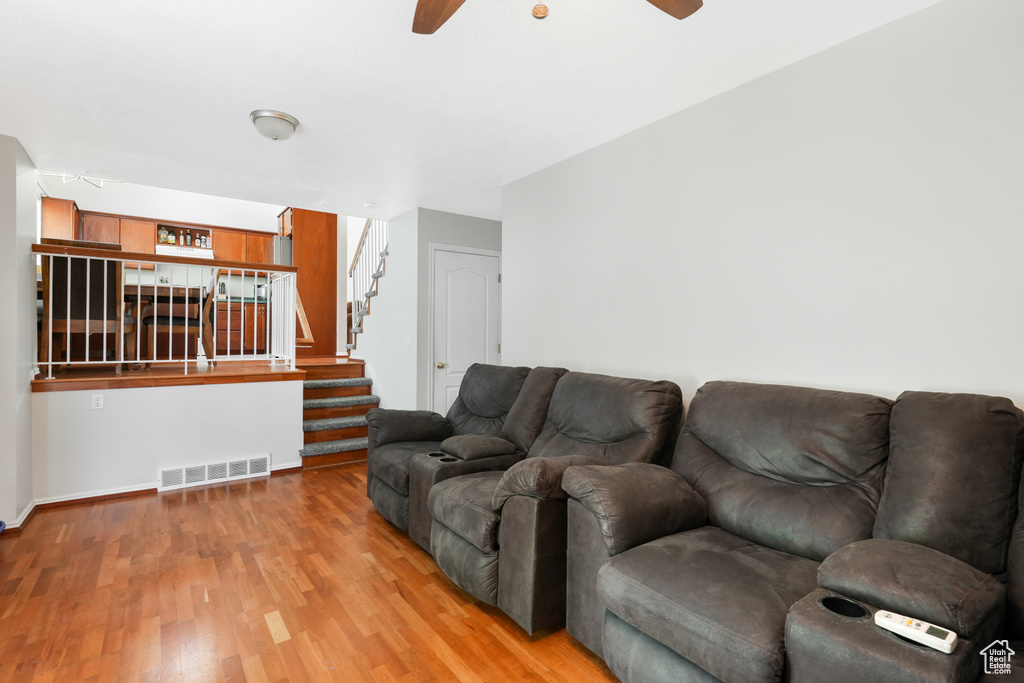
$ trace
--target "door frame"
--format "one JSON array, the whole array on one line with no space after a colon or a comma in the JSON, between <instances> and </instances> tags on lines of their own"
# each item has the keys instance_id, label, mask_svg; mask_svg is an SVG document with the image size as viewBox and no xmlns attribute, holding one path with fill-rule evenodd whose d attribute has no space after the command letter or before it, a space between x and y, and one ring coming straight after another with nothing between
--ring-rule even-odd
<instances>
[{"instance_id":1,"label":"door frame","mask_svg":"<svg viewBox=\"0 0 1024 683\"><path fill-rule=\"evenodd\" d=\"M436 256L437 252L442 251L473 255L494 257L498 259L499 284L498 293L498 338L499 342L498 363L501 363L500 341L502 337L501 321L502 299L501 281L502 261L501 251L440 243L428 242L429 253L427 337L427 393L430 410L435 410L434 403L434 316L435 312L434 308Z\"/></svg>"}]
</instances>

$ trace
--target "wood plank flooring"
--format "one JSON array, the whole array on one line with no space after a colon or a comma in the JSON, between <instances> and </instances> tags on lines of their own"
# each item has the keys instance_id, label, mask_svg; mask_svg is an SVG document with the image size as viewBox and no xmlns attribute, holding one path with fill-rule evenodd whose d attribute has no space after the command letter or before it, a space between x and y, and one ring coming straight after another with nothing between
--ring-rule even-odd
<instances>
[{"instance_id":1,"label":"wood plank flooring","mask_svg":"<svg viewBox=\"0 0 1024 683\"><path fill-rule=\"evenodd\" d=\"M0 682L207 681L292 682L323 681L615 681L604 663L563 631L529 636L497 609L480 603L448 581L430 557L374 511L365 494L365 464L353 464L247 481L40 511L20 534L0 536Z\"/></svg>"}]
</instances>

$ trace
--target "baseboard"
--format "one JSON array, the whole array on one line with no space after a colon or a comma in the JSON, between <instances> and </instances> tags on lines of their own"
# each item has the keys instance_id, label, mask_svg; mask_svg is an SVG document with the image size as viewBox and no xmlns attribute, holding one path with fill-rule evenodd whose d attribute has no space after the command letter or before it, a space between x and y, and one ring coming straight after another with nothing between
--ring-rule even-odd
<instances>
[{"instance_id":1,"label":"baseboard","mask_svg":"<svg viewBox=\"0 0 1024 683\"><path fill-rule=\"evenodd\" d=\"M125 487L111 490L90 492L84 495L75 495L49 498L35 501L33 506L38 509L48 509L81 504L85 504L149 494L158 492L156 487L151 484L141 486Z\"/></svg>"},{"instance_id":2,"label":"baseboard","mask_svg":"<svg viewBox=\"0 0 1024 683\"><path fill-rule=\"evenodd\" d=\"M8 523L3 536L20 534L37 511L42 510L79 505L90 504L112 500L148 495L154 495L158 493L157 488L151 485L140 487L128 487L106 491L92 492L86 495L77 495L57 497L34 501L13 523ZM302 472L302 467L301 463L287 463L277 468L273 468L269 476L278 476ZM209 485L215 485L219 482L213 482Z\"/></svg>"}]
</instances>

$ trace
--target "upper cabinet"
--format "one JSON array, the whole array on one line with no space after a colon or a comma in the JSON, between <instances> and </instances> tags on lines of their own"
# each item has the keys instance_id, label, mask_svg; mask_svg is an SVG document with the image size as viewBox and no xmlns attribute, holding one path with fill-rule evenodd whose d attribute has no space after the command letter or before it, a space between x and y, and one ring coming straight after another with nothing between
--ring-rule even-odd
<instances>
[{"instance_id":1,"label":"upper cabinet","mask_svg":"<svg viewBox=\"0 0 1024 683\"><path fill-rule=\"evenodd\" d=\"M250 262L268 264L274 264L273 243L274 234L270 233L255 233L251 232L246 234L246 260Z\"/></svg>"},{"instance_id":2,"label":"upper cabinet","mask_svg":"<svg viewBox=\"0 0 1024 683\"><path fill-rule=\"evenodd\" d=\"M264 264L274 264L274 233L182 223L168 223L164 221L112 214L80 211L74 201L43 196L41 203L41 233L44 238L75 240L120 244L125 252L155 254L161 231L174 233L174 246L190 246L194 249L204 249L202 238L207 236L212 242L213 257L217 259ZM291 233L292 209L279 216L282 228L286 222Z\"/></svg>"},{"instance_id":3,"label":"upper cabinet","mask_svg":"<svg viewBox=\"0 0 1024 683\"><path fill-rule=\"evenodd\" d=\"M47 238L73 240L78 238L80 215L79 209L74 201L49 197L41 197L41 237Z\"/></svg>"},{"instance_id":4,"label":"upper cabinet","mask_svg":"<svg viewBox=\"0 0 1024 683\"><path fill-rule=\"evenodd\" d=\"M87 241L120 244L120 217L101 214L83 213L82 218L82 239Z\"/></svg>"},{"instance_id":5,"label":"upper cabinet","mask_svg":"<svg viewBox=\"0 0 1024 683\"><path fill-rule=\"evenodd\" d=\"M124 251L151 254L155 252L155 247L157 230L156 221L122 218L119 223L120 243Z\"/></svg>"},{"instance_id":6,"label":"upper cabinet","mask_svg":"<svg viewBox=\"0 0 1024 683\"><path fill-rule=\"evenodd\" d=\"M286 208L278 217L278 224L279 234L284 237L292 236L293 228L293 208Z\"/></svg>"},{"instance_id":7,"label":"upper cabinet","mask_svg":"<svg viewBox=\"0 0 1024 683\"><path fill-rule=\"evenodd\" d=\"M218 229L212 229L214 257L220 260L247 261L246 248L246 232Z\"/></svg>"}]
</instances>

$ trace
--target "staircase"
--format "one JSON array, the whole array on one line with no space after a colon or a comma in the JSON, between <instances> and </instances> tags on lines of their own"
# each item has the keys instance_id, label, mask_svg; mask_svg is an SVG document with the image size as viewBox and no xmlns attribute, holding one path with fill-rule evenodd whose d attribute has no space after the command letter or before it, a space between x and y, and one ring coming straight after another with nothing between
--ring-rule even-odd
<instances>
[{"instance_id":1,"label":"staircase","mask_svg":"<svg viewBox=\"0 0 1024 683\"><path fill-rule=\"evenodd\" d=\"M304 448L300 451L303 469L307 469L361 461L367 458L367 433L366 412L379 404L379 398L371 394L372 380L364 376L364 365L360 363L322 363L300 361L296 366L307 373L303 389L303 416Z\"/></svg>"},{"instance_id":2,"label":"staircase","mask_svg":"<svg viewBox=\"0 0 1024 683\"><path fill-rule=\"evenodd\" d=\"M354 294L351 315L350 341L345 347L350 351L356 349L358 336L363 330L364 319L369 315L371 299L378 295L378 283L385 273L385 261L388 254L388 225L386 221L375 219L368 219L365 226L348 274L352 280L351 290Z\"/></svg>"}]
</instances>

